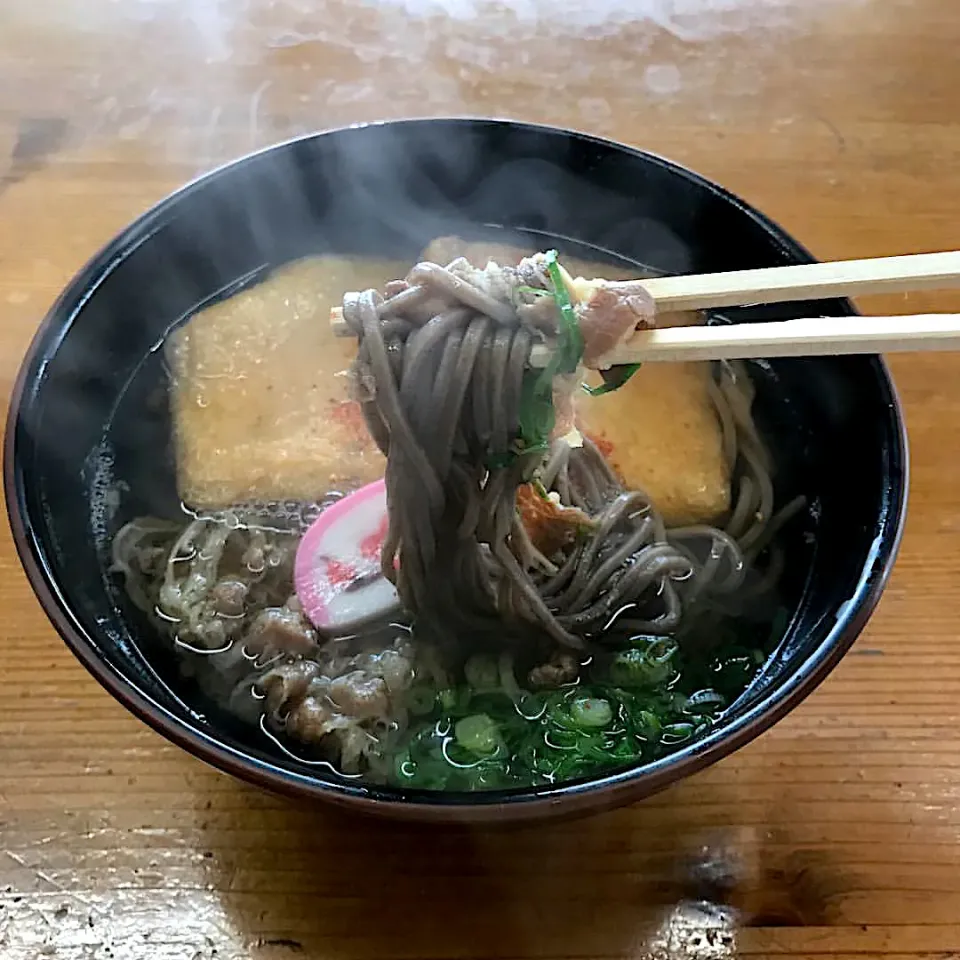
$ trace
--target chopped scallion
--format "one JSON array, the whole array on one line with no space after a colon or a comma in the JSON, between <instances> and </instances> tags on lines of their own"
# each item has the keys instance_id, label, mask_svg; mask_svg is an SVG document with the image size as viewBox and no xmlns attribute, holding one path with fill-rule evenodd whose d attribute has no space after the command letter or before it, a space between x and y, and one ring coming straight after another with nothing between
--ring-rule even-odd
<instances>
[{"instance_id":1,"label":"chopped scallion","mask_svg":"<svg viewBox=\"0 0 960 960\"><path fill-rule=\"evenodd\" d=\"M571 718L576 725L584 729L598 729L608 726L612 720L613 714L612 708L608 700L590 697L576 698L572 703L570 710Z\"/></svg>"},{"instance_id":2,"label":"chopped scallion","mask_svg":"<svg viewBox=\"0 0 960 960\"><path fill-rule=\"evenodd\" d=\"M461 747L478 756L488 756L495 753L501 742L499 731L495 722L485 714L475 714L464 718L455 725L454 734L456 741Z\"/></svg>"}]
</instances>

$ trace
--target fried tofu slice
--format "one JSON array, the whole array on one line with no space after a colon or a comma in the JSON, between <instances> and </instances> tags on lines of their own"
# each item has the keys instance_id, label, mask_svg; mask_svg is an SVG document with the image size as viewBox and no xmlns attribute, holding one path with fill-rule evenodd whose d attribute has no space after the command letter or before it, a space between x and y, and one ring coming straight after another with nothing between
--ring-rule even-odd
<instances>
[{"instance_id":1,"label":"fried tofu slice","mask_svg":"<svg viewBox=\"0 0 960 960\"><path fill-rule=\"evenodd\" d=\"M287 264L259 284L198 312L168 339L166 354L171 373L171 396L180 498L190 506L207 509L260 500L316 500L332 490L352 489L383 476L385 461L368 434L358 405L349 398L347 371L356 353L356 341L333 336L328 313L348 289L379 288L407 272L408 265L391 261L318 256Z\"/></svg>"},{"instance_id":2,"label":"fried tofu slice","mask_svg":"<svg viewBox=\"0 0 960 960\"><path fill-rule=\"evenodd\" d=\"M619 390L597 397L583 396L578 402L578 425L583 434L593 440L626 486L647 492L669 527L715 521L730 509L730 473L723 453L722 434L707 387L710 371L707 363L646 364Z\"/></svg>"}]
</instances>

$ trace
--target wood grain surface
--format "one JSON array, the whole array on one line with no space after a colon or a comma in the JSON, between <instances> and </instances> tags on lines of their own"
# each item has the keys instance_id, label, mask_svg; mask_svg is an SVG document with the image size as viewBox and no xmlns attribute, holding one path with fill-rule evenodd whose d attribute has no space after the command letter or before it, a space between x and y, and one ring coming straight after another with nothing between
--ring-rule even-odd
<instances>
[{"instance_id":1,"label":"wood grain surface","mask_svg":"<svg viewBox=\"0 0 960 960\"><path fill-rule=\"evenodd\" d=\"M37 608L5 532L0 545L3 691L0 695L0 956L6 960L275 960L279 958L523 958L960 957L960 404L960 358L950 355L897 356L892 365L906 408L912 448L911 512L900 559L880 609L851 653L818 692L774 730L721 764L648 802L615 814L547 828L435 831L348 819L247 788L191 759L127 715L73 660ZM770 214L822 258L850 258L960 247L960 15L955 0L231 0L5 0L0 5L0 385L6 396L33 330L61 286L100 244L167 191L221 161L290 135L349 122L409 115L488 114L570 125L650 148L711 175ZM864 300L863 308L880 313L960 311L957 293Z\"/></svg>"}]
</instances>

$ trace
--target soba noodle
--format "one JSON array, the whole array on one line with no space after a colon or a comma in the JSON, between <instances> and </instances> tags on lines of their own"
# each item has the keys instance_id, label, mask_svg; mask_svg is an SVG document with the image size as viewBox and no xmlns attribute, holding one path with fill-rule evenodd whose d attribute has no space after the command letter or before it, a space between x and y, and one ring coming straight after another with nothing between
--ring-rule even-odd
<instances>
[{"instance_id":1,"label":"soba noodle","mask_svg":"<svg viewBox=\"0 0 960 960\"><path fill-rule=\"evenodd\" d=\"M410 272L406 286L385 300L374 290L345 297L342 316L361 341L354 373L367 423L387 459L386 478L390 528L382 559L383 574L395 582L404 605L438 636L503 635L505 622L538 628L565 647L582 650L588 637L617 623L620 631L666 634L677 628L687 599L735 591L743 581L744 551L761 538L773 512L768 460L753 425L741 380L726 369L711 390L724 430L724 445L731 467L740 467L740 495L726 531L703 526L667 531L653 504L640 491L625 491L590 440L577 447L556 440L539 480L561 505L581 509L589 518L589 527L557 569L533 549L516 509L518 485L536 474L543 456L538 450L509 457L508 446L519 430L524 379L532 346L545 332L528 321L534 305L521 303L516 289L547 291L547 282L536 270L478 271L461 260L448 267L421 263Z\"/></svg>"}]
</instances>

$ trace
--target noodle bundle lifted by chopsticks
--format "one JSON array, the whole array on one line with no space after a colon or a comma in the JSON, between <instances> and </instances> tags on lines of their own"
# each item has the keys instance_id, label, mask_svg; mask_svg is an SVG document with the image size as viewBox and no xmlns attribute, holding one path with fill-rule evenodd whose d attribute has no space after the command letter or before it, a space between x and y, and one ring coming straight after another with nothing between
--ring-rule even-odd
<instances>
[{"instance_id":1,"label":"noodle bundle lifted by chopsticks","mask_svg":"<svg viewBox=\"0 0 960 960\"><path fill-rule=\"evenodd\" d=\"M552 252L525 259L515 268L476 268L459 259L445 267L423 262L386 289L386 299L372 289L344 297L343 318L360 342L352 382L372 436L387 457L386 483L390 525L381 564L421 629L438 639L488 634L491 642L508 642L535 632L573 649L614 626L618 632L666 634L676 631L685 605L706 594L727 594L742 583L746 548L754 556L766 543L772 500L766 457L750 421L747 381L724 369L713 391L732 467L739 469L740 494L726 531L704 526L669 531L644 493L624 490L594 444L576 431L573 408L584 361L593 362L638 328L652 326L653 306L640 295L569 278ZM548 368L532 370L527 362L532 346L542 341L553 347ZM617 367L605 373L606 389L614 389L634 371ZM545 539L534 514L553 532Z\"/></svg>"}]
</instances>

